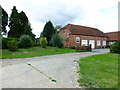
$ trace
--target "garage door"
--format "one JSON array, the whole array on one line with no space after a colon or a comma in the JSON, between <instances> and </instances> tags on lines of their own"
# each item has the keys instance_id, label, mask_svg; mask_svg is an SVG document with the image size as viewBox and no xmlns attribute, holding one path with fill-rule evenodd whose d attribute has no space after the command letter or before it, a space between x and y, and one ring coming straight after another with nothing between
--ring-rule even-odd
<instances>
[{"instance_id":1,"label":"garage door","mask_svg":"<svg viewBox=\"0 0 120 90\"><path fill-rule=\"evenodd\" d=\"M95 48L95 41L93 40L89 40L89 46L91 43L92 48Z\"/></svg>"}]
</instances>

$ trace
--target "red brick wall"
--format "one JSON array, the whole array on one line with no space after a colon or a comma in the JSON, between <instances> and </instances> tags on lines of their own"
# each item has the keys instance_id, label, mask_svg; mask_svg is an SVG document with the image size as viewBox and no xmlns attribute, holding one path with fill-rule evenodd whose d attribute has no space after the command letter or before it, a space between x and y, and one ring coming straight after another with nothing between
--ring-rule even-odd
<instances>
[{"instance_id":1,"label":"red brick wall","mask_svg":"<svg viewBox=\"0 0 120 90\"><path fill-rule=\"evenodd\" d=\"M70 35L69 40L70 41L66 41L67 35L71 33L68 29L64 29L62 30L60 30L59 35L63 38L64 42L64 47L69 47L75 45L81 45L81 40L88 40L88 44L89 44L89 40L95 40L95 48L98 48L102 46L102 41L107 41L107 38L101 37L88 36L80 35ZM80 37L80 43L76 43L76 37ZM101 41L101 45L99 46L97 46L97 40L100 40ZM66 33L64 34L63 35L63 30L65 30Z\"/></svg>"}]
</instances>

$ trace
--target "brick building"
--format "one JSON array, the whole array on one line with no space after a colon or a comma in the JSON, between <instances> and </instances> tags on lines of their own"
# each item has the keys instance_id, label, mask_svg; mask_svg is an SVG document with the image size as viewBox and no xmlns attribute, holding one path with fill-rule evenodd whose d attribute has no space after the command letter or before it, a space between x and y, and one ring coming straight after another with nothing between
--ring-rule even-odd
<instances>
[{"instance_id":1,"label":"brick building","mask_svg":"<svg viewBox=\"0 0 120 90\"><path fill-rule=\"evenodd\" d=\"M120 31L116 31L118 32L113 32L105 33L108 38L107 43L107 45L111 45L115 43L116 41L120 41Z\"/></svg>"},{"instance_id":2,"label":"brick building","mask_svg":"<svg viewBox=\"0 0 120 90\"><path fill-rule=\"evenodd\" d=\"M60 29L59 34L63 39L64 41L64 47L70 47L74 45L80 45L80 46L84 45L86 46L90 44L92 45L92 48L97 48L106 47L106 43L107 39L106 35L101 31L97 29L89 27L77 25L69 24Z\"/></svg>"}]
</instances>

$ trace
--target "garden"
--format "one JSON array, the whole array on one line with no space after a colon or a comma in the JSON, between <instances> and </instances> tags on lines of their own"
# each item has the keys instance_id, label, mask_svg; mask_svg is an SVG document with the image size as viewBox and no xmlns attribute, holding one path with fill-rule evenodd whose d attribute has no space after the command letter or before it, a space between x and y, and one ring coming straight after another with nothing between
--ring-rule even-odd
<instances>
[{"instance_id":1,"label":"garden","mask_svg":"<svg viewBox=\"0 0 120 90\"><path fill-rule=\"evenodd\" d=\"M74 49L66 48L63 47L63 41L61 37L59 36L58 31L61 27L62 26L56 26L54 27L51 21L46 22L45 26L44 26L43 30L36 39L35 34L32 33L32 30L31 25L27 16L24 11L18 12L18 11L16 7L17 6L13 6L13 8L10 17L8 15L4 9L2 7L2 26L1 24L2 32L0 34L0 50L2 54L2 56L0 58L23 58L32 57L48 55L61 54L75 52L75 50ZM7 30L6 29L7 26L9 29L9 31Z\"/></svg>"}]
</instances>

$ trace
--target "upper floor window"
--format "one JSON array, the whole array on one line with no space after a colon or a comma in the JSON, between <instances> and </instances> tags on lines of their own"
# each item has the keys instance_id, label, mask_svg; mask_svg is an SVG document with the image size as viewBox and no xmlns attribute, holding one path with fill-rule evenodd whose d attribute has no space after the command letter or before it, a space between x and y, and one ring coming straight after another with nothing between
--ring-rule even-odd
<instances>
[{"instance_id":1,"label":"upper floor window","mask_svg":"<svg viewBox=\"0 0 120 90\"><path fill-rule=\"evenodd\" d=\"M80 43L80 38L78 37L76 37L76 43Z\"/></svg>"}]
</instances>

